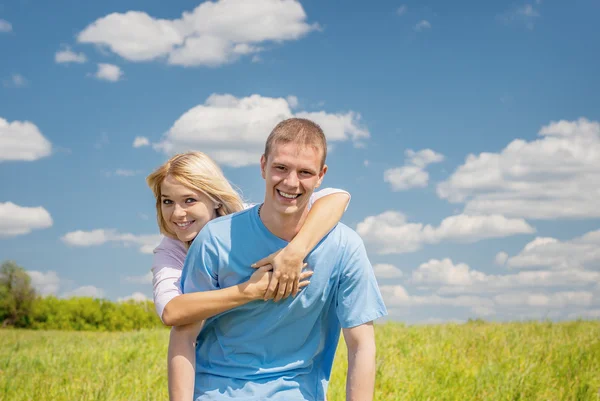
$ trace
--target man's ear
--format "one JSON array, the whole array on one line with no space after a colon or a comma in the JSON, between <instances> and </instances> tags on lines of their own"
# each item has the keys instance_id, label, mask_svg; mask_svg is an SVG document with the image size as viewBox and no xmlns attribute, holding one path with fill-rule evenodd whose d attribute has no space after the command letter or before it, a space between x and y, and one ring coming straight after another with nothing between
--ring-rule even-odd
<instances>
[{"instance_id":1,"label":"man's ear","mask_svg":"<svg viewBox=\"0 0 600 401\"><path fill-rule=\"evenodd\" d=\"M265 156L264 153L261 157L260 164L261 171L261 175L263 179L266 179L266 163L267 161Z\"/></svg>"},{"instance_id":2,"label":"man's ear","mask_svg":"<svg viewBox=\"0 0 600 401\"><path fill-rule=\"evenodd\" d=\"M321 187L320 186L325 175L328 169L328 166L326 165L325 164L319 173L319 178L317 184L315 188Z\"/></svg>"}]
</instances>

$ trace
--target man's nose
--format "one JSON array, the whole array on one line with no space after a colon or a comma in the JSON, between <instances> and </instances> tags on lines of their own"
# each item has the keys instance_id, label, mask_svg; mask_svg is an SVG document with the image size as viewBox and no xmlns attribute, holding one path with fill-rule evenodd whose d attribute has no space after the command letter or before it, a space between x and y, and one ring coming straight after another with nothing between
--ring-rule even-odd
<instances>
[{"instance_id":1,"label":"man's nose","mask_svg":"<svg viewBox=\"0 0 600 401\"><path fill-rule=\"evenodd\" d=\"M296 172L293 172L293 171L289 173L284 181L284 184L291 187L297 187L299 182L298 176L297 176Z\"/></svg>"}]
</instances>

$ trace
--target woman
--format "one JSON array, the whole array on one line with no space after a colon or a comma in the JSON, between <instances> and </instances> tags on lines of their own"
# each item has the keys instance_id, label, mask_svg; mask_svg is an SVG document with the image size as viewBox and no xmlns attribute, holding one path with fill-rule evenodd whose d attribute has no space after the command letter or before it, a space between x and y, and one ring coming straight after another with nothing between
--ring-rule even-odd
<instances>
[{"instance_id":1,"label":"woman","mask_svg":"<svg viewBox=\"0 0 600 401\"><path fill-rule=\"evenodd\" d=\"M189 376L189 364L194 365L195 355L190 344L196 340L187 334L195 331L188 326L198 326L205 319L257 299L273 299L277 301L291 295L296 295L299 289L308 285L309 272L301 273L304 258L339 221L349 201L349 193L340 190L328 189L314 193L311 199L314 203L301 230L285 248L253 264L257 271L245 282L235 286L218 290L185 294L181 294L179 282L188 247L205 224L216 217L240 211L244 206L238 194L229 183L218 166L206 155L200 152L177 154L147 177L147 182L156 197L157 219L160 230L165 237L154 251L153 271L154 300L158 315L166 325L177 326L171 330L168 359L169 391L170 399L192 399L194 378Z\"/></svg>"}]
</instances>

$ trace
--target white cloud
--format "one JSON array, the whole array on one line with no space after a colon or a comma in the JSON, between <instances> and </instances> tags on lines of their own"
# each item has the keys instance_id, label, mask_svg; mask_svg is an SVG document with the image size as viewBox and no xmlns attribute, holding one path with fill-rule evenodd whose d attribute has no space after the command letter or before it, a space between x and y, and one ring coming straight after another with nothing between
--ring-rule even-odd
<instances>
[{"instance_id":1,"label":"white cloud","mask_svg":"<svg viewBox=\"0 0 600 401\"><path fill-rule=\"evenodd\" d=\"M0 33L12 32L12 24L7 21L3 19L0 19Z\"/></svg>"},{"instance_id":2,"label":"white cloud","mask_svg":"<svg viewBox=\"0 0 600 401\"><path fill-rule=\"evenodd\" d=\"M479 315L483 312L488 315L493 313L494 301L487 298L476 296L443 297L438 295L410 295L402 285L382 285L380 290L386 306L391 308L398 307L431 306L461 307L470 309L474 314Z\"/></svg>"},{"instance_id":3,"label":"white cloud","mask_svg":"<svg viewBox=\"0 0 600 401\"><path fill-rule=\"evenodd\" d=\"M399 278L403 276L402 271L395 266L390 264L375 264L373 267L375 274L377 278Z\"/></svg>"},{"instance_id":4,"label":"white cloud","mask_svg":"<svg viewBox=\"0 0 600 401\"><path fill-rule=\"evenodd\" d=\"M504 306L532 307L563 308L569 306L588 306L592 304L593 294L587 291L566 291L551 294L524 292L518 292L501 294L494 297L494 301L499 305Z\"/></svg>"},{"instance_id":5,"label":"white cloud","mask_svg":"<svg viewBox=\"0 0 600 401\"><path fill-rule=\"evenodd\" d=\"M514 274L498 275L489 275L479 271L473 270L465 263L454 264L449 258L441 260L432 259L426 263L421 264L412 274L411 282L426 288L435 288L438 294L481 294L494 293L521 288L534 289L538 288L587 287L591 284L600 280L600 273L578 269L558 271L525 271Z\"/></svg>"},{"instance_id":6,"label":"white cloud","mask_svg":"<svg viewBox=\"0 0 600 401\"><path fill-rule=\"evenodd\" d=\"M150 145L149 138L139 136L134 139L133 146L135 148L137 148Z\"/></svg>"},{"instance_id":7,"label":"white cloud","mask_svg":"<svg viewBox=\"0 0 600 401\"><path fill-rule=\"evenodd\" d=\"M208 1L202 3L192 11L183 13L181 18L171 20L154 18L143 12L131 11L124 13L112 13L95 21L84 29L77 38L80 43L91 43L107 47L113 52L130 61L148 61L158 59L166 59L169 64L188 66L216 66L234 61L245 55L256 54L264 49L258 45L270 42L278 43L288 40L297 40L311 31L319 28L317 24L311 25L306 23L306 15L300 3L294 0L257 0L250 2L243 0L219 0L214 2Z\"/></svg>"},{"instance_id":8,"label":"white cloud","mask_svg":"<svg viewBox=\"0 0 600 401\"><path fill-rule=\"evenodd\" d=\"M495 257L495 264L499 265L500 266L504 266L507 260L509 255L505 252L498 252Z\"/></svg>"},{"instance_id":9,"label":"white cloud","mask_svg":"<svg viewBox=\"0 0 600 401\"><path fill-rule=\"evenodd\" d=\"M47 210L42 207L25 207L17 205L11 202L0 203L0 237L10 237L27 234L34 230L43 229L53 226L53 220Z\"/></svg>"},{"instance_id":10,"label":"white cloud","mask_svg":"<svg viewBox=\"0 0 600 401\"><path fill-rule=\"evenodd\" d=\"M75 63L82 64L86 62L87 58L84 53L76 53L72 51L68 46L66 48L55 53L55 63Z\"/></svg>"},{"instance_id":11,"label":"white cloud","mask_svg":"<svg viewBox=\"0 0 600 401\"><path fill-rule=\"evenodd\" d=\"M485 274L470 269L468 265L461 263L454 265L450 259L447 258L442 260L433 259L420 265L419 268L412 273L412 281L416 283L431 284L458 285L469 285L485 279Z\"/></svg>"},{"instance_id":12,"label":"white cloud","mask_svg":"<svg viewBox=\"0 0 600 401\"><path fill-rule=\"evenodd\" d=\"M415 31L420 32L431 28L431 25L429 21L425 20L422 20L416 24L414 28Z\"/></svg>"},{"instance_id":13,"label":"white cloud","mask_svg":"<svg viewBox=\"0 0 600 401\"><path fill-rule=\"evenodd\" d=\"M26 78L22 75L17 73L18 74L12 74L10 78L8 79L3 80L3 85L6 87L12 87L17 88L24 87L28 85L28 82Z\"/></svg>"},{"instance_id":14,"label":"white cloud","mask_svg":"<svg viewBox=\"0 0 600 401\"><path fill-rule=\"evenodd\" d=\"M150 270L147 274L140 276L129 276L125 277L125 281L140 284L150 284L152 283L153 275L151 271Z\"/></svg>"},{"instance_id":15,"label":"white cloud","mask_svg":"<svg viewBox=\"0 0 600 401\"><path fill-rule=\"evenodd\" d=\"M123 75L123 73L119 66L113 65L114 64L99 63L97 73L96 71L95 77L101 80L104 80L112 82L116 82L120 80Z\"/></svg>"},{"instance_id":16,"label":"white cloud","mask_svg":"<svg viewBox=\"0 0 600 401\"><path fill-rule=\"evenodd\" d=\"M300 112L293 114L287 99L263 97L258 94L243 98L237 98L231 95L212 94L203 105L199 105L187 111L172 126L161 143L154 145L155 148L170 153L182 152L192 149L202 149L220 163L236 167L257 164L264 149L265 140L271 131L281 120L295 116L312 119L322 127L329 141L338 141L353 140L355 143L370 136L369 131L360 125L360 115L351 111L344 114L331 114L323 112Z\"/></svg>"},{"instance_id":17,"label":"white cloud","mask_svg":"<svg viewBox=\"0 0 600 401\"><path fill-rule=\"evenodd\" d=\"M404 15L407 11L407 7L406 5L402 5L396 10L396 14L400 16Z\"/></svg>"},{"instance_id":18,"label":"white cloud","mask_svg":"<svg viewBox=\"0 0 600 401\"><path fill-rule=\"evenodd\" d=\"M531 268L544 267L557 270L566 269L575 269L586 268L596 270L600 270L600 230L589 232L579 237L565 241L560 241L554 238L546 238L538 237L529 243L515 256L509 258L506 264L510 267L517 268Z\"/></svg>"},{"instance_id":19,"label":"white cloud","mask_svg":"<svg viewBox=\"0 0 600 401\"><path fill-rule=\"evenodd\" d=\"M32 161L50 155L52 150L52 145L41 133L36 125L28 121L14 121L10 123L6 120L0 117L0 162L5 161Z\"/></svg>"},{"instance_id":20,"label":"white cloud","mask_svg":"<svg viewBox=\"0 0 600 401\"><path fill-rule=\"evenodd\" d=\"M162 237L161 235L136 235L128 233L120 233L112 229L107 230L103 229L97 229L90 231L84 231L80 230L67 233L60 239L65 243L72 246L83 247L96 246L111 242L119 243L126 247L131 246L139 246L139 252L147 254L152 254L154 249L159 243Z\"/></svg>"},{"instance_id":21,"label":"white cloud","mask_svg":"<svg viewBox=\"0 0 600 401\"><path fill-rule=\"evenodd\" d=\"M412 166L404 166L397 168L389 169L384 172L384 181L390 184L393 191L399 191L413 188L422 187L420 188L426 187L429 179L429 174L420 167Z\"/></svg>"},{"instance_id":22,"label":"white cloud","mask_svg":"<svg viewBox=\"0 0 600 401\"><path fill-rule=\"evenodd\" d=\"M444 156L430 149L424 149L417 152L409 149L404 152L407 159L403 167L389 169L384 172L384 181L390 183L391 187L393 191L400 191L418 187L426 187L429 180L429 175L424 169L430 164L442 162L444 160Z\"/></svg>"},{"instance_id":23,"label":"white cloud","mask_svg":"<svg viewBox=\"0 0 600 401\"><path fill-rule=\"evenodd\" d=\"M103 290L97 287L90 285L82 286L75 289L64 294L61 296L65 298L80 297L103 298L105 294Z\"/></svg>"},{"instance_id":24,"label":"white cloud","mask_svg":"<svg viewBox=\"0 0 600 401\"><path fill-rule=\"evenodd\" d=\"M140 302L144 302L150 299L140 292L135 292L129 296L118 298L118 302L125 302L129 301Z\"/></svg>"},{"instance_id":25,"label":"white cloud","mask_svg":"<svg viewBox=\"0 0 600 401\"><path fill-rule=\"evenodd\" d=\"M469 155L464 164L457 168L448 180L439 184L437 190L439 196L454 203L465 203L465 213L489 213L493 211L504 215L537 219L576 218L578 219L600 217L600 209L597 205L600 192L600 124L582 118L576 121L564 121L554 122L541 128L539 132L541 139L529 142L519 139L513 141L499 153L482 153L478 156Z\"/></svg>"},{"instance_id":26,"label":"white cloud","mask_svg":"<svg viewBox=\"0 0 600 401\"><path fill-rule=\"evenodd\" d=\"M54 295L57 293L60 286L60 279L55 271L49 271L45 273L38 271L27 271L28 275L30 276L32 285L40 295L45 296L50 295Z\"/></svg>"},{"instance_id":27,"label":"white cloud","mask_svg":"<svg viewBox=\"0 0 600 401\"><path fill-rule=\"evenodd\" d=\"M522 219L508 219L500 215L478 216L458 215L445 218L438 227L416 223L409 223L402 213L394 211L387 211L375 216L369 216L357 225L357 231L363 238L365 242L374 246L379 253L385 254L414 252L422 248L423 244L434 244L444 241L467 242L475 242L487 238L498 238L512 235L533 233L535 229Z\"/></svg>"}]
</instances>

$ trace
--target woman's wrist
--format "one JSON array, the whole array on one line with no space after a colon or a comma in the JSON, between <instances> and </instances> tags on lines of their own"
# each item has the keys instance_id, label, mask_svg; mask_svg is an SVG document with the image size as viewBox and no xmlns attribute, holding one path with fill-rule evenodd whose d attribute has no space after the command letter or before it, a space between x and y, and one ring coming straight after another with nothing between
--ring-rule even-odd
<instances>
[{"instance_id":1,"label":"woman's wrist","mask_svg":"<svg viewBox=\"0 0 600 401\"><path fill-rule=\"evenodd\" d=\"M264 295L264 291L261 295L256 288L253 288L252 284L251 279L247 280L247 281L236 286L244 301L251 301L259 299L263 299Z\"/></svg>"},{"instance_id":2,"label":"woman's wrist","mask_svg":"<svg viewBox=\"0 0 600 401\"><path fill-rule=\"evenodd\" d=\"M296 242L296 238L282 249L280 256L286 260L295 259L302 261L308 254L310 250L309 245L305 243L299 239Z\"/></svg>"}]
</instances>

